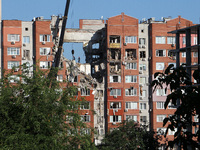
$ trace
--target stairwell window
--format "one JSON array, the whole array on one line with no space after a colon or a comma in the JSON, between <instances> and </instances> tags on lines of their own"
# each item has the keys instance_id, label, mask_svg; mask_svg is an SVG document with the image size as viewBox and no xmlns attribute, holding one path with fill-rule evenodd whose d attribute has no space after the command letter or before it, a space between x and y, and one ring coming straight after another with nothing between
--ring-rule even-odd
<instances>
[{"instance_id":1,"label":"stairwell window","mask_svg":"<svg viewBox=\"0 0 200 150\"><path fill-rule=\"evenodd\" d=\"M8 34L8 41L11 42L15 42L15 41L19 42L20 40L20 35L18 34Z\"/></svg>"},{"instance_id":2,"label":"stairwell window","mask_svg":"<svg viewBox=\"0 0 200 150\"><path fill-rule=\"evenodd\" d=\"M146 103L140 103L140 110L146 110Z\"/></svg>"},{"instance_id":3,"label":"stairwell window","mask_svg":"<svg viewBox=\"0 0 200 150\"><path fill-rule=\"evenodd\" d=\"M139 66L139 70L142 71L146 71L146 64L140 64Z\"/></svg>"},{"instance_id":4,"label":"stairwell window","mask_svg":"<svg viewBox=\"0 0 200 150\"><path fill-rule=\"evenodd\" d=\"M125 43L137 43L137 37L135 36L125 36Z\"/></svg>"},{"instance_id":5,"label":"stairwell window","mask_svg":"<svg viewBox=\"0 0 200 150\"><path fill-rule=\"evenodd\" d=\"M137 76L135 75L128 75L130 76L125 76L125 82L128 83L136 83L137 81Z\"/></svg>"},{"instance_id":6,"label":"stairwell window","mask_svg":"<svg viewBox=\"0 0 200 150\"><path fill-rule=\"evenodd\" d=\"M40 47L40 55L50 55L50 51L51 49L50 48L46 48L42 47L41 49Z\"/></svg>"},{"instance_id":7,"label":"stairwell window","mask_svg":"<svg viewBox=\"0 0 200 150\"><path fill-rule=\"evenodd\" d=\"M30 43L30 37L28 36L23 36L23 41L24 45L26 42L27 44Z\"/></svg>"},{"instance_id":8,"label":"stairwell window","mask_svg":"<svg viewBox=\"0 0 200 150\"><path fill-rule=\"evenodd\" d=\"M114 116L110 116L110 122L121 122L122 120L122 116L118 116L116 115Z\"/></svg>"},{"instance_id":9,"label":"stairwell window","mask_svg":"<svg viewBox=\"0 0 200 150\"><path fill-rule=\"evenodd\" d=\"M125 105L126 105L126 109L137 109L137 102L126 102Z\"/></svg>"},{"instance_id":10,"label":"stairwell window","mask_svg":"<svg viewBox=\"0 0 200 150\"><path fill-rule=\"evenodd\" d=\"M40 35L40 42L50 42L50 35Z\"/></svg>"},{"instance_id":11,"label":"stairwell window","mask_svg":"<svg viewBox=\"0 0 200 150\"><path fill-rule=\"evenodd\" d=\"M7 55L20 55L20 48L13 47L9 47L8 49L7 47Z\"/></svg>"},{"instance_id":12,"label":"stairwell window","mask_svg":"<svg viewBox=\"0 0 200 150\"><path fill-rule=\"evenodd\" d=\"M156 44L165 44L166 40L165 42L166 38L163 36L156 36Z\"/></svg>"}]
</instances>

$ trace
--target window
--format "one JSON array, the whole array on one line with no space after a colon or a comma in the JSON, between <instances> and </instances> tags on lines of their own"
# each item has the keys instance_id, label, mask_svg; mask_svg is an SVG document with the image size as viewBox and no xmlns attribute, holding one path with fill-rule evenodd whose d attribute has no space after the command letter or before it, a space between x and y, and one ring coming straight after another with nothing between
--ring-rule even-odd
<instances>
[{"instance_id":1,"label":"window","mask_svg":"<svg viewBox=\"0 0 200 150\"><path fill-rule=\"evenodd\" d=\"M88 88L81 88L81 96L89 96L90 94L90 89Z\"/></svg>"},{"instance_id":2,"label":"window","mask_svg":"<svg viewBox=\"0 0 200 150\"><path fill-rule=\"evenodd\" d=\"M7 49L7 55L20 55L20 48L10 47L8 48Z\"/></svg>"},{"instance_id":3,"label":"window","mask_svg":"<svg viewBox=\"0 0 200 150\"><path fill-rule=\"evenodd\" d=\"M164 63L160 62L156 62L156 70L163 70L164 68Z\"/></svg>"},{"instance_id":4,"label":"window","mask_svg":"<svg viewBox=\"0 0 200 150\"><path fill-rule=\"evenodd\" d=\"M77 82L78 81L78 77L76 76L75 75L74 80L73 82Z\"/></svg>"},{"instance_id":5,"label":"window","mask_svg":"<svg viewBox=\"0 0 200 150\"><path fill-rule=\"evenodd\" d=\"M125 89L125 96L137 96L137 89L135 88L131 88L129 89Z\"/></svg>"},{"instance_id":6,"label":"window","mask_svg":"<svg viewBox=\"0 0 200 150\"><path fill-rule=\"evenodd\" d=\"M146 58L146 52L144 51L140 51L140 58Z\"/></svg>"},{"instance_id":7,"label":"window","mask_svg":"<svg viewBox=\"0 0 200 150\"><path fill-rule=\"evenodd\" d=\"M198 52L194 52L193 55L194 57L198 57Z\"/></svg>"},{"instance_id":8,"label":"window","mask_svg":"<svg viewBox=\"0 0 200 150\"><path fill-rule=\"evenodd\" d=\"M146 78L144 77L140 77L140 79L139 83L141 84L145 84L146 82Z\"/></svg>"},{"instance_id":9,"label":"window","mask_svg":"<svg viewBox=\"0 0 200 150\"><path fill-rule=\"evenodd\" d=\"M146 103L140 103L140 110L146 110Z\"/></svg>"},{"instance_id":10,"label":"window","mask_svg":"<svg viewBox=\"0 0 200 150\"><path fill-rule=\"evenodd\" d=\"M121 110L121 102L110 102L110 108L113 109L120 108Z\"/></svg>"},{"instance_id":11,"label":"window","mask_svg":"<svg viewBox=\"0 0 200 150\"><path fill-rule=\"evenodd\" d=\"M194 115L194 122L199 122L199 119L197 114L195 117Z\"/></svg>"},{"instance_id":12,"label":"window","mask_svg":"<svg viewBox=\"0 0 200 150\"><path fill-rule=\"evenodd\" d=\"M40 61L40 68L42 69L46 69L50 68L50 61Z\"/></svg>"},{"instance_id":13,"label":"window","mask_svg":"<svg viewBox=\"0 0 200 150\"><path fill-rule=\"evenodd\" d=\"M80 109L86 110L84 109L90 109L90 102L86 101L82 101L84 102L81 102Z\"/></svg>"},{"instance_id":14,"label":"window","mask_svg":"<svg viewBox=\"0 0 200 150\"><path fill-rule=\"evenodd\" d=\"M57 81L63 82L63 75L58 75L57 77Z\"/></svg>"},{"instance_id":15,"label":"window","mask_svg":"<svg viewBox=\"0 0 200 150\"><path fill-rule=\"evenodd\" d=\"M110 76L110 80L111 84L113 82L121 82L121 76Z\"/></svg>"},{"instance_id":16,"label":"window","mask_svg":"<svg viewBox=\"0 0 200 150\"><path fill-rule=\"evenodd\" d=\"M156 94L158 96L162 96L166 95L165 90L166 89L157 89Z\"/></svg>"},{"instance_id":17,"label":"window","mask_svg":"<svg viewBox=\"0 0 200 150\"><path fill-rule=\"evenodd\" d=\"M30 60L31 59L30 56L30 50L23 50L23 59Z\"/></svg>"},{"instance_id":18,"label":"window","mask_svg":"<svg viewBox=\"0 0 200 150\"><path fill-rule=\"evenodd\" d=\"M163 122L163 121L166 117L166 115L157 115L157 122Z\"/></svg>"},{"instance_id":19,"label":"window","mask_svg":"<svg viewBox=\"0 0 200 150\"><path fill-rule=\"evenodd\" d=\"M110 122L121 122L122 117L120 116L115 116L117 115L113 116L110 116Z\"/></svg>"},{"instance_id":20,"label":"window","mask_svg":"<svg viewBox=\"0 0 200 150\"><path fill-rule=\"evenodd\" d=\"M126 105L126 109L137 109L137 102L126 102L125 105Z\"/></svg>"},{"instance_id":21,"label":"window","mask_svg":"<svg viewBox=\"0 0 200 150\"><path fill-rule=\"evenodd\" d=\"M145 38L139 38L139 45L145 45Z\"/></svg>"},{"instance_id":22,"label":"window","mask_svg":"<svg viewBox=\"0 0 200 150\"><path fill-rule=\"evenodd\" d=\"M156 104L156 108L159 109L164 109L164 102L157 102Z\"/></svg>"},{"instance_id":23,"label":"window","mask_svg":"<svg viewBox=\"0 0 200 150\"><path fill-rule=\"evenodd\" d=\"M163 36L156 36L156 44L165 44L165 37Z\"/></svg>"},{"instance_id":24,"label":"window","mask_svg":"<svg viewBox=\"0 0 200 150\"><path fill-rule=\"evenodd\" d=\"M137 43L137 37L135 36L125 36L125 43Z\"/></svg>"},{"instance_id":25,"label":"window","mask_svg":"<svg viewBox=\"0 0 200 150\"><path fill-rule=\"evenodd\" d=\"M141 92L140 90L140 96L144 98L145 96L146 98L146 90L142 90Z\"/></svg>"},{"instance_id":26,"label":"window","mask_svg":"<svg viewBox=\"0 0 200 150\"><path fill-rule=\"evenodd\" d=\"M168 51L168 57L175 57L176 55L177 54L169 50Z\"/></svg>"},{"instance_id":27,"label":"window","mask_svg":"<svg viewBox=\"0 0 200 150\"><path fill-rule=\"evenodd\" d=\"M21 64L20 63L19 61L8 61L8 69L12 69L13 67L17 67Z\"/></svg>"},{"instance_id":28,"label":"window","mask_svg":"<svg viewBox=\"0 0 200 150\"><path fill-rule=\"evenodd\" d=\"M86 122L90 122L90 115L81 115L80 118L81 116L81 121Z\"/></svg>"},{"instance_id":29,"label":"window","mask_svg":"<svg viewBox=\"0 0 200 150\"><path fill-rule=\"evenodd\" d=\"M50 42L50 35L40 35L40 42Z\"/></svg>"},{"instance_id":30,"label":"window","mask_svg":"<svg viewBox=\"0 0 200 150\"><path fill-rule=\"evenodd\" d=\"M137 58L137 56L136 49L126 49L125 52L125 59L128 60L136 60Z\"/></svg>"},{"instance_id":31,"label":"window","mask_svg":"<svg viewBox=\"0 0 200 150\"><path fill-rule=\"evenodd\" d=\"M126 70L131 69L136 70L137 68L137 63L127 63L125 67L125 69L128 69Z\"/></svg>"},{"instance_id":32,"label":"window","mask_svg":"<svg viewBox=\"0 0 200 150\"><path fill-rule=\"evenodd\" d=\"M110 94L110 96L121 96L121 89L111 89Z\"/></svg>"},{"instance_id":33,"label":"window","mask_svg":"<svg viewBox=\"0 0 200 150\"><path fill-rule=\"evenodd\" d=\"M23 43L30 43L30 37L28 36L23 36Z\"/></svg>"},{"instance_id":34,"label":"window","mask_svg":"<svg viewBox=\"0 0 200 150\"><path fill-rule=\"evenodd\" d=\"M164 135L166 131L166 128L157 128L157 135Z\"/></svg>"},{"instance_id":35,"label":"window","mask_svg":"<svg viewBox=\"0 0 200 150\"><path fill-rule=\"evenodd\" d=\"M8 41L12 42L19 41L20 41L20 35L16 34L8 34Z\"/></svg>"},{"instance_id":36,"label":"window","mask_svg":"<svg viewBox=\"0 0 200 150\"><path fill-rule=\"evenodd\" d=\"M194 45L197 45L197 37L193 37L194 39Z\"/></svg>"},{"instance_id":37,"label":"window","mask_svg":"<svg viewBox=\"0 0 200 150\"><path fill-rule=\"evenodd\" d=\"M140 122L146 122L147 120L147 116L140 116Z\"/></svg>"},{"instance_id":38,"label":"window","mask_svg":"<svg viewBox=\"0 0 200 150\"><path fill-rule=\"evenodd\" d=\"M186 37L183 37L182 40L182 44L186 44Z\"/></svg>"},{"instance_id":39,"label":"window","mask_svg":"<svg viewBox=\"0 0 200 150\"><path fill-rule=\"evenodd\" d=\"M135 115L126 115L126 120L128 121L132 121L130 120L137 122L137 116Z\"/></svg>"},{"instance_id":40,"label":"window","mask_svg":"<svg viewBox=\"0 0 200 150\"><path fill-rule=\"evenodd\" d=\"M86 135L90 135L90 129L88 128L85 128L81 129L81 135L85 134Z\"/></svg>"},{"instance_id":41,"label":"window","mask_svg":"<svg viewBox=\"0 0 200 150\"><path fill-rule=\"evenodd\" d=\"M140 64L139 66L139 70L142 71L146 71L146 64Z\"/></svg>"},{"instance_id":42,"label":"window","mask_svg":"<svg viewBox=\"0 0 200 150\"><path fill-rule=\"evenodd\" d=\"M40 55L50 55L50 48L40 48Z\"/></svg>"},{"instance_id":43,"label":"window","mask_svg":"<svg viewBox=\"0 0 200 150\"><path fill-rule=\"evenodd\" d=\"M137 81L137 76L135 75L130 76L132 75L128 76L125 76L125 82L128 83L136 83Z\"/></svg>"},{"instance_id":44,"label":"window","mask_svg":"<svg viewBox=\"0 0 200 150\"><path fill-rule=\"evenodd\" d=\"M156 50L156 56L159 57L165 57L166 55L166 50Z\"/></svg>"},{"instance_id":45,"label":"window","mask_svg":"<svg viewBox=\"0 0 200 150\"><path fill-rule=\"evenodd\" d=\"M10 83L15 83L20 80L20 79L21 78L16 75L12 75L7 78L10 80Z\"/></svg>"},{"instance_id":46,"label":"window","mask_svg":"<svg viewBox=\"0 0 200 150\"><path fill-rule=\"evenodd\" d=\"M167 37L167 44L175 44L176 42L176 41L175 37Z\"/></svg>"},{"instance_id":47,"label":"window","mask_svg":"<svg viewBox=\"0 0 200 150\"><path fill-rule=\"evenodd\" d=\"M186 57L186 52L182 52L182 57Z\"/></svg>"}]
</instances>

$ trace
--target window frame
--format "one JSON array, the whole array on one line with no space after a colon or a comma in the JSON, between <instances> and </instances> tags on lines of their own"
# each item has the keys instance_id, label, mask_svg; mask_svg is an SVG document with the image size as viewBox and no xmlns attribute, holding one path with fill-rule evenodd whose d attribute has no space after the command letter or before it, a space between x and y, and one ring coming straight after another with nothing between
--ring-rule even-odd
<instances>
[{"instance_id":1,"label":"window frame","mask_svg":"<svg viewBox=\"0 0 200 150\"><path fill-rule=\"evenodd\" d=\"M137 83L137 75L126 75L125 78L125 83Z\"/></svg>"},{"instance_id":2,"label":"window frame","mask_svg":"<svg viewBox=\"0 0 200 150\"><path fill-rule=\"evenodd\" d=\"M137 42L137 36L125 36L125 43L127 43L136 44Z\"/></svg>"},{"instance_id":3,"label":"window frame","mask_svg":"<svg viewBox=\"0 0 200 150\"><path fill-rule=\"evenodd\" d=\"M8 61L7 64L8 69L12 69L14 67L18 67L20 65L20 61ZM15 65L12 65L13 64Z\"/></svg>"},{"instance_id":4,"label":"window frame","mask_svg":"<svg viewBox=\"0 0 200 150\"><path fill-rule=\"evenodd\" d=\"M156 36L155 39L155 43L158 44L166 44L166 37L164 36Z\"/></svg>"},{"instance_id":5,"label":"window frame","mask_svg":"<svg viewBox=\"0 0 200 150\"><path fill-rule=\"evenodd\" d=\"M13 56L14 55L20 55L20 48L18 47L8 47L7 50L7 55ZM15 52L15 53L14 54L14 52Z\"/></svg>"},{"instance_id":6,"label":"window frame","mask_svg":"<svg viewBox=\"0 0 200 150\"><path fill-rule=\"evenodd\" d=\"M125 108L128 109L138 109L138 102L125 102Z\"/></svg>"}]
</instances>

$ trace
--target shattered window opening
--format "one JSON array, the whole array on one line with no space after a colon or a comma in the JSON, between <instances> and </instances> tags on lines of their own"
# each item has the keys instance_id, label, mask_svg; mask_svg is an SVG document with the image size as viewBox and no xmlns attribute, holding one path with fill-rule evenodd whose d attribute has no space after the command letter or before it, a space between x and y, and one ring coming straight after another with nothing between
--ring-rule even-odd
<instances>
[{"instance_id":1,"label":"shattered window opening","mask_svg":"<svg viewBox=\"0 0 200 150\"><path fill-rule=\"evenodd\" d=\"M119 63L115 64L117 63L110 63L110 73L112 73L116 74L121 73L121 64Z\"/></svg>"},{"instance_id":2,"label":"shattered window opening","mask_svg":"<svg viewBox=\"0 0 200 150\"><path fill-rule=\"evenodd\" d=\"M121 110L121 102L110 102L110 108L113 109L120 108Z\"/></svg>"},{"instance_id":3,"label":"shattered window opening","mask_svg":"<svg viewBox=\"0 0 200 150\"><path fill-rule=\"evenodd\" d=\"M113 82L121 82L121 76L110 76L110 80L111 84Z\"/></svg>"},{"instance_id":4,"label":"shattered window opening","mask_svg":"<svg viewBox=\"0 0 200 150\"><path fill-rule=\"evenodd\" d=\"M144 51L140 51L140 58L146 58L146 52Z\"/></svg>"},{"instance_id":5,"label":"shattered window opening","mask_svg":"<svg viewBox=\"0 0 200 150\"><path fill-rule=\"evenodd\" d=\"M110 52L111 60L121 60L121 51L118 49L111 49Z\"/></svg>"},{"instance_id":6,"label":"shattered window opening","mask_svg":"<svg viewBox=\"0 0 200 150\"><path fill-rule=\"evenodd\" d=\"M89 96L90 94L90 89L86 88L81 88L81 96Z\"/></svg>"},{"instance_id":7,"label":"shattered window opening","mask_svg":"<svg viewBox=\"0 0 200 150\"><path fill-rule=\"evenodd\" d=\"M136 53L136 49L126 49L125 54L125 58L129 60L136 60L137 58Z\"/></svg>"}]
</instances>

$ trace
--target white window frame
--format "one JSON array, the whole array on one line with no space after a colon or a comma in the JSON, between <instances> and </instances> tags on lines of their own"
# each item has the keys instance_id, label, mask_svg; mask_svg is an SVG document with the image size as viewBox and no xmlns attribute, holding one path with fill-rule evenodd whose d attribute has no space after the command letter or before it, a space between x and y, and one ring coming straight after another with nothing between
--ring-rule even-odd
<instances>
[{"instance_id":1,"label":"white window frame","mask_svg":"<svg viewBox=\"0 0 200 150\"><path fill-rule=\"evenodd\" d=\"M162 89L158 88L156 91L156 96L165 96L166 95L165 90L166 89Z\"/></svg>"},{"instance_id":2,"label":"white window frame","mask_svg":"<svg viewBox=\"0 0 200 150\"><path fill-rule=\"evenodd\" d=\"M166 57L166 50L164 49L157 49L156 52L156 57ZM160 50L162 54L161 56L159 52L160 52Z\"/></svg>"},{"instance_id":3,"label":"white window frame","mask_svg":"<svg viewBox=\"0 0 200 150\"><path fill-rule=\"evenodd\" d=\"M165 102L156 102L156 109L164 109L164 106Z\"/></svg>"},{"instance_id":4,"label":"white window frame","mask_svg":"<svg viewBox=\"0 0 200 150\"><path fill-rule=\"evenodd\" d=\"M196 45L197 45L197 37L193 37L193 44Z\"/></svg>"},{"instance_id":5,"label":"white window frame","mask_svg":"<svg viewBox=\"0 0 200 150\"><path fill-rule=\"evenodd\" d=\"M166 117L166 115L157 115L156 117L156 121L159 122L163 122L163 121Z\"/></svg>"},{"instance_id":6,"label":"white window frame","mask_svg":"<svg viewBox=\"0 0 200 150\"><path fill-rule=\"evenodd\" d=\"M139 70L142 71L146 71L146 64L140 64L139 66Z\"/></svg>"},{"instance_id":7,"label":"white window frame","mask_svg":"<svg viewBox=\"0 0 200 150\"><path fill-rule=\"evenodd\" d=\"M137 96L137 89L135 88L131 88L129 89L125 89L125 96Z\"/></svg>"},{"instance_id":8,"label":"white window frame","mask_svg":"<svg viewBox=\"0 0 200 150\"><path fill-rule=\"evenodd\" d=\"M117 77L115 76L110 76L110 83L120 83L121 81L121 76L117 76L118 78L116 82L114 82L114 77Z\"/></svg>"},{"instance_id":9,"label":"white window frame","mask_svg":"<svg viewBox=\"0 0 200 150\"><path fill-rule=\"evenodd\" d=\"M40 68L43 69L49 69L51 66L50 67L51 63L50 61L40 61Z\"/></svg>"},{"instance_id":10,"label":"white window frame","mask_svg":"<svg viewBox=\"0 0 200 150\"><path fill-rule=\"evenodd\" d=\"M40 50L40 55L50 55L51 48L47 47L41 47Z\"/></svg>"},{"instance_id":11,"label":"white window frame","mask_svg":"<svg viewBox=\"0 0 200 150\"><path fill-rule=\"evenodd\" d=\"M7 55L20 55L20 48L16 47L8 47L7 50Z\"/></svg>"},{"instance_id":12,"label":"white window frame","mask_svg":"<svg viewBox=\"0 0 200 150\"><path fill-rule=\"evenodd\" d=\"M137 121L138 117L137 115L126 115L126 120L128 121L132 121L130 120L137 122L138 120Z\"/></svg>"},{"instance_id":13,"label":"white window frame","mask_svg":"<svg viewBox=\"0 0 200 150\"><path fill-rule=\"evenodd\" d=\"M137 63L133 62L135 63L127 63L125 67L126 70L137 70Z\"/></svg>"},{"instance_id":14,"label":"white window frame","mask_svg":"<svg viewBox=\"0 0 200 150\"><path fill-rule=\"evenodd\" d=\"M145 45L146 43L146 38L139 38L139 45Z\"/></svg>"},{"instance_id":15,"label":"white window frame","mask_svg":"<svg viewBox=\"0 0 200 150\"><path fill-rule=\"evenodd\" d=\"M20 63L19 61L8 61L8 69L12 69L13 67L17 67L21 64Z\"/></svg>"},{"instance_id":16,"label":"white window frame","mask_svg":"<svg viewBox=\"0 0 200 150\"><path fill-rule=\"evenodd\" d=\"M29 44L30 42L30 36L23 36L23 43L25 44Z\"/></svg>"},{"instance_id":17,"label":"white window frame","mask_svg":"<svg viewBox=\"0 0 200 150\"><path fill-rule=\"evenodd\" d=\"M137 83L137 75L128 75L126 76L125 77L125 83Z\"/></svg>"},{"instance_id":18,"label":"white window frame","mask_svg":"<svg viewBox=\"0 0 200 150\"><path fill-rule=\"evenodd\" d=\"M110 92L110 96L121 96L121 89L111 89Z\"/></svg>"},{"instance_id":19,"label":"white window frame","mask_svg":"<svg viewBox=\"0 0 200 150\"><path fill-rule=\"evenodd\" d=\"M125 105L126 109L138 109L138 103L136 102L126 102Z\"/></svg>"},{"instance_id":20,"label":"white window frame","mask_svg":"<svg viewBox=\"0 0 200 150\"><path fill-rule=\"evenodd\" d=\"M84 122L90 122L90 115L81 115L80 118L81 116L81 121Z\"/></svg>"},{"instance_id":21,"label":"white window frame","mask_svg":"<svg viewBox=\"0 0 200 150\"><path fill-rule=\"evenodd\" d=\"M164 70L165 66L164 62L156 62L156 70Z\"/></svg>"},{"instance_id":22,"label":"white window frame","mask_svg":"<svg viewBox=\"0 0 200 150\"><path fill-rule=\"evenodd\" d=\"M81 88L81 96L90 96L90 89L85 87L86 88Z\"/></svg>"},{"instance_id":23,"label":"white window frame","mask_svg":"<svg viewBox=\"0 0 200 150\"><path fill-rule=\"evenodd\" d=\"M110 121L111 123L116 122L121 122L122 120L122 116L118 115L113 115L115 116L110 116Z\"/></svg>"},{"instance_id":24,"label":"white window frame","mask_svg":"<svg viewBox=\"0 0 200 150\"><path fill-rule=\"evenodd\" d=\"M146 110L147 108L147 103L143 102L145 103L140 103L140 110Z\"/></svg>"},{"instance_id":25,"label":"white window frame","mask_svg":"<svg viewBox=\"0 0 200 150\"><path fill-rule=\"evenodd\" d=\"M176 42L176 37L172 36L168 36L167 39L167 44L175 44Z\"/></svg>"},{"instance_id":26,"label":"white window frame","mask_svg":"<svg viewBox=\"0 0 200 150\"><path fill-rule=\"evenodd\" d=\"M133 44L137 43L137 36L125 36L125 43L135 43Z\"/></svg>"},{"instance_id":27,"label":"white window frame","mask_svg":"<svg viewBox=\"0 0 200 150\"><path fill-rule=\"evenodd\" d=\"M20 40L20 35L18 34L8 34L8 38L7 36L9 42L19 42Z\"/></svg>"},{"instance_id":28,"label":"white window frame","mask_svg":"<svg viewBox=\"0 0 200 150\"><path fill-rule=\"evenodd\" d=\"M41 34L40 37L40 42L50 42L50 37L52 37L48 34Z\"/></svg>"},{"instance_id":29,"label":"white window frame","mask_svg":"<svg viewBox=\"0 0 200 150\"><path fill-rule=\"evenodd\" d=\"M165 44L166 42L166 37L164 36L156 36L156 41L155 39L156 44Z\"/></svg>"}]
</instances>

